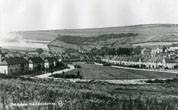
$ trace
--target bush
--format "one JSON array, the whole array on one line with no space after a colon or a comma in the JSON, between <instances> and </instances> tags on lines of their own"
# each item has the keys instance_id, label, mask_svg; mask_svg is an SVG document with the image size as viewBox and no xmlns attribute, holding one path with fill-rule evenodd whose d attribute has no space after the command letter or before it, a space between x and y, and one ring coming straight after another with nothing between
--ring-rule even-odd
<instances>
[{"instance_id":1,"label":"bush","mask_svg":"<svg viewBox=\"0 0 178 110\"><path fill-rule=\"evenodd\" d=\"M111 64L109 63L104 63L103 66L111 66Z\"/></svg>"}]
</instances>

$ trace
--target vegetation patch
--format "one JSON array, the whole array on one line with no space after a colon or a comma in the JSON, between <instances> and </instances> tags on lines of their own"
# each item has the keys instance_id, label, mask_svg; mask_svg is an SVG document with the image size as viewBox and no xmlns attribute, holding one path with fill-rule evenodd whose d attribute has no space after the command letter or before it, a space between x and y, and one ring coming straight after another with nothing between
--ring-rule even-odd
<instances>
[{"instance_id":1,"label":"vegetation patch","mask_svg":"<svg viewBox=\"0 0 178 110\"><path fill-rule=\"evenodd\" d=\"M105 34L97 36L89 37L74 36L66 35L60 36L62 35L58 35L59 37L57 39L64 42L72 44L82 45L86 43L84 42L91 42L102 41L106 41L107 39L116 38L129 37L133 37L138 35L138 33L122 33L120 34Z\"/></svg>"},{"instance_id":2,"label":"vegetation patch","mask_svg":"<svg viewBox=\"0 0 178 110\"><path fill-rule=\"evenodd\" d=\"M97 82L93 81L85 83L73 83L68 81L51 79L37 79L25 80L10 78L12 79L6 79L0 78L0 110L10 110L13 108L8 108L10 103L26 103L26 104L38 102L55 103L60 101L64 104L61 106L51 106L53 105L45 106L32 106L20 107L14 106L13 109L18 110L58 110L60 109L65 110L112 110L169 110L174 110L178 109L178 103L177 105L178 98L176 97L178 94L177 87L177 83L168 84L136 85L121 85L105 83Z\"/></svg>"},{"instance_id":3,"label":"vegetation patch","mask_svg":"<svg viewBox=\"0 0 178 110\"><path fill-rule=\"evenodd\" d=\"M59 78L73 79L78 78L82 79L82 77L79 72L76 74L65 74L64 72L61 74L55 74L50 76L50 77Z\"/></svg>"},{"instance_id":4,"label":"vegetation patch","mask_svg":"<svg viewBox=\"0 0 178 110\"><path fill-rule=\"evenodd\" d=\"M178 79L176 78L172 78L174 79L168 79L162 80L162 79L148 80L144 82L148 83L178 83Z\"/></svg>"}]
</instances>

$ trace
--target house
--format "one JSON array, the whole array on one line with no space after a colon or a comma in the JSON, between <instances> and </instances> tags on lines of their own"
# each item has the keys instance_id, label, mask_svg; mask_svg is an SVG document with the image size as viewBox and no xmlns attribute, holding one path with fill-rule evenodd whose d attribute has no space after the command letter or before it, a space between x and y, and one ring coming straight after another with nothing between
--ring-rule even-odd
<instances>
[{"instance_id":1,"label":"house","mask_svg":"<svg viewBox=\"0 0 178 110\"><path fill-rule=\"evenodd\" d=\"M44 60L40 57L31 57L28 59L29 63L29 69L30 71L35 70L43 69L44 67Z\"/></svg>"},{"instance_id":2,"label":"house","mask_svg":"<svg viewBox=\"0 0 178 110\"><path fill-rule=\"evenodd\" d=\"M119 61L119 65L124 65L124 60L123 62L124 56L122 56L117 60Z\"/></svg>"},{"instance_id":3,"label":"house","mask_svg":"<svg viewBox=\"0 0 178 110\"><path fill-rule=\"evenodd\" d=\"M133 66L136 65L137 61L136 63L135 56L130 56L129 59L128 64L129 62L129 66Z\"/></svg>"},{"instance_id":4,"label":"house","mask_svg":"<svg viewBox=\"0 0 178 110\"><path fill-rule=\"evenodd\" d=\"M165 62L166 64L165 59L163 56L158 56L156 63L157 63L157 68L164 68L166 66Z\"/></svg>"},{"instance_id":5,"label":"house","mask_svg":"<svg viewBox=\"0 0 178 110\"><path fill-rule=\"evenodd\" d=\"M147 48L144 48L141 50L141 54L144 55L150 55L151 49Z\"/></svg>"},{"instance_id":6,"label":"house","mask_svg":"<svg viewBox=\"0 0 178 110\"><path fill-rule=\"evenodd\" d=\"M116 55L110 59L110 63L116 64L117 63L116 60L118 56Z\"/></svg>"},{"instance_id":7,"label":"house","mask_svg":"<svg viewBox=\"0 0 178 110\"><path fill-rule=\"evenodd\" d=\"M62 62L62 56L57 56L58 62Z\"/></svg>"},{"instance_id":8,"label":"house","mask_svg":"<svg viewBox=\"0 0 178 110\"><path fill-rule=\"evenodd\" d=\"M22 57L4 57L3 60L0 54L0 73L9 74L16 74L20 73L18 74L23 74L28 71L28 61Z\"/></svg>"},{"instance_id":9,"label":"house","mask_svg":"<svg viewBox=\"0 0 178 110\"><path fill-rule=\"evenodd\" d=\"M124 65L128 65L129 60L129 56L125 56L122 61L123 66Z\"/></svg>"},{"instance_id":10,"label":"house","mask_svg":"<svg viewBox=\"0 0 178 110\"><path fill-rule=\"evenodd\" d=\"M82 61L88 61L89 59L87 55L83 55L81 58Z\"/></svg>"},{"instance_id":11,"label":"house","mask_svg":"<svg viewBox=\"0 0 178 110\"><path fill-rule=\"evenodd\" d=\"M101 60L100 56L93 56L94 61L97 62L101 62Z\"/></svg>"},{"instance_id":12,"label":"house","mask_svg":"<svg viewBox=\"0 0 178 110\"><path fill-rule=\"evenodd\" d=\"M151 68L152 68L156 69L157 67L157 63L158 57L153 57L149 59L148 58L147 64L148 62L148 67Z\"/></svg>"},{"instance_id":13,"label":"house","mask_svg":"<svg viewBox=\"0 0 178 110\"><path fill-rule=\"evenodd\" d=\"M57 62L58 60L54 57L47 57L43 60L45 61L44 66L47 70L48 69L51 68L56 67Z\"/></svg>"},{"instance_id":14,"label":"house","mask_svg":"<svg viewBox=\"0 0 178 110\"><path fill-rule=\"evenodd\" d=\"M103 62L109 62L109 56L108 55L104 55L104 57L102 59Z\"/></svg>"},{"instance_id":15,"label":"house","mask_svg":"<svg viewBox=\"0 0 178 110\"><path fill-rule=\"evenodd\" d=\"M142 62L142 58L139 56L130 56L129 63L130 66L134 66L141 67Z\"/></svg>"},{"instance_id":16,"label":"house","mask_svg":"<svg viewBox=\"0 0 178 110\"><path fill-rule=\"evenodd\" d=\"M168 50L169 51L173 51L178 50L178 44L171 44L173 45L169 47Z\"/></svg>"},{"instance_id":17,"label":"house","mask_svg":"<svg viewBox=\"0 0 178 110\"><path fill-rule=\"evenodd\" d=\"M175 66L178 65L178 61L175 59L173 60L169 58L165 58L164 62L165 60L165 63L164 68L173 69L174 69Z\"/></svg>"},{"instance_id":18,"label":"house","mask_svg":"<svg viewBox=\"0 0 178 110\"><path fill-rule=\"evenodd\" d=\"M163 52L163 48L159 46L157 47L152 49L151 51L151 55L154 56L162 52Z\"/></svg>"},{"instance_id":19,"label":"house","mask_svg":"<svg viewBox=\"0 0 178 110\"><path fill-rule=\"evenodd\" d=\"M70 61L75 62L76 61L80 61L81 60L80 56L71 55L70 57Z\"/></svg>"},{"instance_id":20,"label":"house","mask_svg":"<svg viewBox=\"0 0 178 110\"><path fill-rule=\"evenodd\" d=\"M110 60L114 57L112 55L108 55L107 58L109 63L112 63L112 60Z\"/></svg>"},{"instance_id":21,"label":"house","mask_svg":"<svg viewBox=\"0 0 178 110\"><path fill-rule=\"evenodd\" d=\"M115 63L120 65L120 60L121 56L119 56L115 59Z\"/></svg>"},{"instance_id":22,"label":"house","mask_svg":"<svg viewBox=\"0 0 178 110\"><path fill-rule=\"evenodd\" d=\"M148 61L150 58L151 57L146 56L142 56L144 57L141 57L140 61L141 59L141 67L143 67L146 68L144 67L149 68Z\"/></svg>"}]
</instances>

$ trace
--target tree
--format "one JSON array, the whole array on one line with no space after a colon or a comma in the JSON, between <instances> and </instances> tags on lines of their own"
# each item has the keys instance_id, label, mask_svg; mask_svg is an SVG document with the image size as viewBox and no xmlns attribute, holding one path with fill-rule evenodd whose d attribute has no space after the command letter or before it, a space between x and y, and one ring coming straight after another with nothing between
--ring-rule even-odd
<instances>
[{"instance_id":1,"label":"tree","mask_svg":"<svg viewBox=\"0 0 178 110\"><path fill-rule=\"evenodd\" d=\"M95 47L91 49L91 53L92 55L96 55L97 53L97 48Z\"/></svg>"},{"instance_id":2,"label":"tree","mask_svg":"<svg viewBox=\"0 0 178 110\"><path fill-rule=\"evenodd\" d=\"M80 74L79 70L78 69L77 75L79 78Z\"/></svg>"},{"instance_id":3,"label":"tree","mask_svg":"<svg viewBox=\"0 0 178 110\"><path fill-rule=\"evenodd\" d=\"M36 51L37 52L40 54L44 52L44 50L40 48L37 48Z\"/></svg>"},{"instance_id":4,"label":"tree","mask_svg":"<svg viewBox=\"0 0 178 110\"><path fill-rule=\"evenodd\" d=\"M142 49L140 46L135 47L137 48L133 48L134 55L135 54L140 54Z\"/></svg>"}]
</instances>

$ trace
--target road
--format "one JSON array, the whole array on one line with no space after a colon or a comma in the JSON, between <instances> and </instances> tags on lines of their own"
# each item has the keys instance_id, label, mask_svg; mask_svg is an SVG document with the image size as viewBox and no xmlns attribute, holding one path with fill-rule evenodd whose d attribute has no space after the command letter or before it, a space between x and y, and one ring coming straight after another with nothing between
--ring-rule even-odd
<instances>
[{"instance_id":1,"label":"road","mask_svg":"<svg viewBox=\"0 0 178 110\"><path fill-rule=\"evenodd\" d=\"M56 71L52 73L47 73L40 75L35 76L35 77L42 78L47 78L52 75L57 74L61 74L63 72L67 72L72 70L75 69L73 65L67 65L71 68L67 69Z\"/></svg>"}]
</instances>

